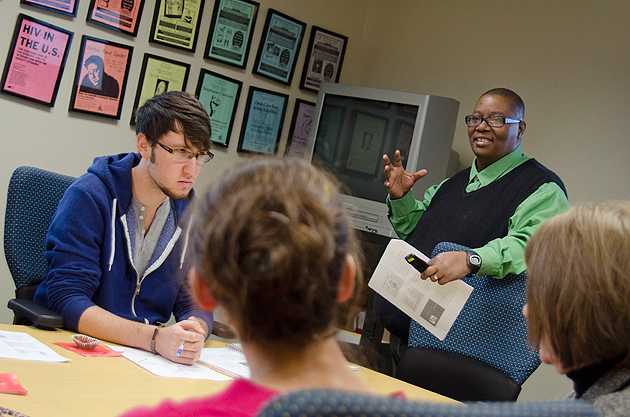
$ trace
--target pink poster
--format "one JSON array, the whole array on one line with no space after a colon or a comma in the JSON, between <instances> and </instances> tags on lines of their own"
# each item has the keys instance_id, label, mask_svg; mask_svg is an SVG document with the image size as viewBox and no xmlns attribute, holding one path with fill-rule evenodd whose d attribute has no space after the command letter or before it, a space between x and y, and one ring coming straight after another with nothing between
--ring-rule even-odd
<instances>
[{"instance_id":1,"label":"pink poster","mask_svg":"<svg viewBox=\"0 0 630 417\"><path fill-rule=\"evenodd\" d=\"M127 46L104 41L84 36L80 63L78 63L71 109L81 111L119 118L125 84L131 58L132 48Z\"/></svg>"},{"instance_id":2,"label":"pink poster","mask_svg":"<svg viewBox=\"0 0 630 417\"><path fill-rule=\"evenodd\" d=\"M311 129L313 113L315 108L315 103L308 102L297 98L291 127L291 132L285 150L285 156L304 158L306 150L308 138Z\"/></svg>"},{"instance_id":3,"label":"pink poster","mask_svg":"<svg viewBox=\"0 0 630 417\"><path fill-rule=\"evenodd\" d=\"M53 105L69 45L73 34L24 15L19 15L12 47L9 53L8 64L3 76L2 87L3 91L48 104Z\"/></svg>"}]
</instances>

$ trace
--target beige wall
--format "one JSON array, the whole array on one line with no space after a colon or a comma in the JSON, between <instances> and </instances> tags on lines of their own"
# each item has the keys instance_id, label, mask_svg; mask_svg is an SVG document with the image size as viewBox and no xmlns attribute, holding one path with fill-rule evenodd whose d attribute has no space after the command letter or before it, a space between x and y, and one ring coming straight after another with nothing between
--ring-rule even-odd
<instances>
[{"instance_id":1,"label":"beige wall","mask_svg":"<svg viewBox=\"0 0 630 417\"><path fill-rule=\"evenodd\" d=\"M400 0L396 1L372 1L358 61L362 63L357 69L354 80L358 84L452 97L460 101L460 120L472 111L479 96L492 87L506 87L515 90L525 100L527 128L522 141L524 151L556 172L565 181L571 203L630 198L630 179L628 119L630 108L630 27L627 23L630 13L630 2L621 1L557 0ZM457 127L453 146L467 166L473 161L463 120Z\"/></svg>"},{"instance_id":2,"label":"beige wall","mask_svg":"<svg viewBox=\"0 0 630 417\"><path fill-rule=\"evenodd\" d=\"M217 157L201 174L200 185L205 185L242 157L235 152L247 88L254 85L286 93L291 96L279 151L283 151L295 97L314 100L315 96L298 88L306 46L305 40L291 88L250 74L268 7L275 8L308 23L321 26L349 36L349 43L340 82L344 83L446 96L461 101L459 120L472 110L479 95L490 88L501 86L516 90L526 102L527 130L523 138L523 149L559 174L566 184L571 203L630 198L630 165L626 160L630 147L626 128L630 105L630 28L627 24L630 13L630 2L610 0L527 0L262 0L248 68L244 71L202 59L213 1L207 0L197 50L194 55L151 44L147 42L154 0L147 0L138 36L134 39L84 22L89 1L81 1L77 18L73 19L21 5L17 1L2 0L0 4L0 57L4 63L18 12L22 12L76 32L55 108L49 109L1 94L0 105L2 132L0 159L0 196L6 195L6 185L13 169L21 165L33 165L71 175L81 175L94 156L135 150L134 133L128 124L143 53L148 52L192 63L187 91L194 92L200 68L205 67L245 82L229 149L216 151ZM117 122L68 112L67 108L82 34L133 45L135 49L121 120ZM546 367L541 369L525 384L522 399L559 397L571 385ZM463 121L455 132L454 149L459 152L462 167L472 161ZM0 305L5 305L13 290L4 258L0 257L0 269L5 277L0 282ZM11 313L0 306L0 322L11 322ZM0 210L4 215L5 199L0 197Z\"/></svg>"}]
</instances>

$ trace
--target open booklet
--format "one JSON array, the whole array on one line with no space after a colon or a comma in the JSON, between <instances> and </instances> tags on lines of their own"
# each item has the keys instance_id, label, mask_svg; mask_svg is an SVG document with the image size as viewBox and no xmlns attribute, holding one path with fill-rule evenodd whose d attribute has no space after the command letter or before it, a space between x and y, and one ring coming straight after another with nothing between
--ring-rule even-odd
<instances>
[{"instance_id":1,"label":"open booklet","mask_svg":"<svg viewBox=\"0 0 630 417\"><path fill-rule=\"evenodd\" d=\"M439 339L443 341L472 292L473 287L460 280L454 281L441 285L428 279L422 280L419 272L404 259L407 255L412 254L425 261L429 261L428 257L406 242L399 239L392 239L389 243L374 272L368 284L371 288L429 331Z\"/></svg>"},{"instance_id":2,"label":"open booklet","mask_svg":"<svg viewBox=\"0 0 630 417\"><path fill-rule=\"evenodd\" d=\"M215 369L234 377L239 377L250 378L250 369L240 344L229 343L225 348L203 348L201 354L199 361L200 362Z\"/></svg>"}]
</instances>

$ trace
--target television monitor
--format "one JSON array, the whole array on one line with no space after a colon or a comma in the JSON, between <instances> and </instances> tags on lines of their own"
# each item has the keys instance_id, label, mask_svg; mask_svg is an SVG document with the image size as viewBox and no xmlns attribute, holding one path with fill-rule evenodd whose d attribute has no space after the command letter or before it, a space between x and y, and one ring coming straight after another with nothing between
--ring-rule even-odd
<instances>
[{"instance_id":1,"label":"television monitor","mask_svg":"<svg viewBox=\"0 0 630 417\"><path fill-rule=\"evenodd\" d=\"M459 102L451 98L330 83L322 83L313 115L311 130L306 145L305 158L336 176L345 187L344 196L346 207L355 228L389 237L397 236L387 218L386 199L388 192L385 186L383 154L388 154L393 161L395 150L400 150L403 166L410 172L427 169L427 175L415 184L412 190L414 197L421 200L426 189L446 178L459 106Z\"/></svg>"}]
</instances>

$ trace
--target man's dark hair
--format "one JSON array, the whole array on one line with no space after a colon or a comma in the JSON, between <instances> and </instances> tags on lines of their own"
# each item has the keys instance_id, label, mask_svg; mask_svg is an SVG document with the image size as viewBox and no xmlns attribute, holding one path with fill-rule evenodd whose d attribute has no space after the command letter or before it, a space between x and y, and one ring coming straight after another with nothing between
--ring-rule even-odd
<instances>
[{"instance_id":1,"label":"man's dark hair","mask_svg":"<svg viewBox=\"0 0 630 417\"><path fill-rule=\"evenodd\" d=\"M488 95L496 95L501 96L509 100L512 104L512 110L516 113L517 117L523 120L524 116L525 106L523 101L520 96L513 91L505 88L494 88L481 95L481 97Z\"/></svg>"},{"instance_id":2,"label":"man's dark hair","mask_svg":"<svg viewBox=\"0 0 630 417\"><path fill-rule=\"evenodd\" d=\"M200 150L207 150L211 148L211 130L210 121L207 111L195 96L187 92L171 91L148 99L136 112L136 134L144 134L153 145L162 136L170 131L183 134L186 141Z\"/></svg>"}]
</instances>

